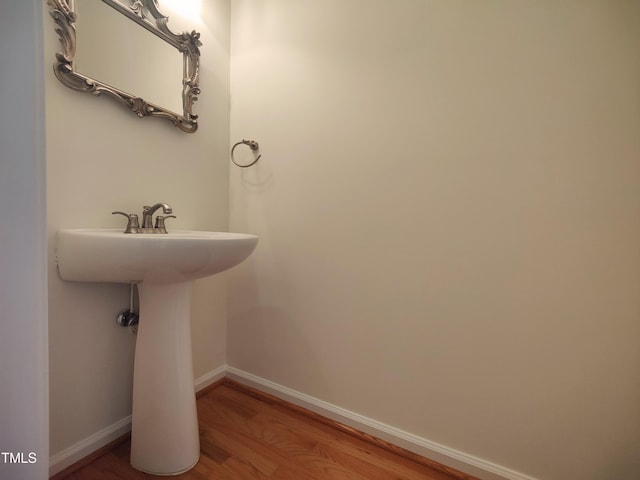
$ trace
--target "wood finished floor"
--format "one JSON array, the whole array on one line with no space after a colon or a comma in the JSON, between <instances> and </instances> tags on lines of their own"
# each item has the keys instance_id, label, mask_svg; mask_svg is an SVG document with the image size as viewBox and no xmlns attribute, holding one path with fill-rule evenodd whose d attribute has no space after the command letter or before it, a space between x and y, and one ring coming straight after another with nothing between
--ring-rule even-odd
<instances>
[{"instance_id":1,"label":"wood finished floor","mask_svg":"<svg viewBox=\"0 0 640 480\"><path fill-rule=\"evenodd\" d=\"M465 474L453 476L437 471L325 424L280 404L257 398L231 384L223 383L200 396L197 401L200 428L201 456L199 463L190 471L174 477L161 477L141 472L131 468L129 456L130 442L126 441L117 445L87 465L66 476L54 478L69 480L136 480L169 478L195 480L265 480L269 479L288 480L432 480L473 479Z\"/></svg>"}]
</instances>

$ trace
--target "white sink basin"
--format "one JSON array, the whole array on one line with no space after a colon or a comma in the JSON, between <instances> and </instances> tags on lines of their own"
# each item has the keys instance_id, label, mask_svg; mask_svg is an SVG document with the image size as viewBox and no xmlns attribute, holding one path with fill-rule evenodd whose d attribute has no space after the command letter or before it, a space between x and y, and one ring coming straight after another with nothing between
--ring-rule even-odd
<instances>
[{"instance_id":1,"label":"white sink basin","mask_svg":"<svg viewBox=\"0 0 640 480\"><path fill-rule=\"evenodd\" d=\"M174 475L187 471L198 462L200 455L198 423L195 398L191 348L190 315L191 291L193 280L218 273L237 265L252 253L258 242L258 236L236 233L185 231L173 231L168 234L125 234L120 230L96 229L67 229L58 231L56 257L61 278L65 280L91 282L137 283L139 295L139 321L135 351L132 418L131 463L137 469L157 475ZM114 305L114 313L121 309L123 305Z\"/></svg>"},{"instance_id":2,"label":"white sink basin","mask_svg":"<svg viewBox=\"0 0 640 480\"><path fill-rule=\"evenodd\" d=\"M58 267L61 277L66 280L90 282L106 282L127 283L144 281L150 283L171 283L187 281L212 275L230 268L241 262L251 254L257 245L258 237L253 235L238 233L195 231L172 231L167 234L124 234L122 230L108 229L66 229L58 231L57 257Z\"/></svg>"}]
</instances>

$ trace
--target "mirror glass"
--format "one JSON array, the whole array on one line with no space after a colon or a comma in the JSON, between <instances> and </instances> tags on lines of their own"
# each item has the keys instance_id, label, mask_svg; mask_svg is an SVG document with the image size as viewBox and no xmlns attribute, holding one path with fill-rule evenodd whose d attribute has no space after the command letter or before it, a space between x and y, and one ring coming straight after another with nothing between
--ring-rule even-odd
<instances>
[{"instance_id":1,"label":"mirror glass","mask_svg":"<svg viewBox=\"0 0 640 480\"><path fill-rule=\"evenodd\" d=\"M77 43L74 68L77 72L99 80L118 89L136 94L151 103L162 106L177 114L182 113L182 75L183 61L182 54L175 48L102 1L94 0L75 0L75 9L78 19L76 31Z\"/></svg>"},{"instance_id":2,"label":"mirror glass","mask_svg":"<svg viewBox=\"0 0 640 480\"><path fill-rule=\"evenodd\" d=\"M194 31L175 34L169 29L168 18L159 11L157 0L47 0L63 50L57 53L54 72L61 83L72 89L117 100L140 117L153 116L167 119L184 132L193 133L198 129L197 116L191 110L200 93L199 80L200 34Z\"/></svg>"}]
</instances>

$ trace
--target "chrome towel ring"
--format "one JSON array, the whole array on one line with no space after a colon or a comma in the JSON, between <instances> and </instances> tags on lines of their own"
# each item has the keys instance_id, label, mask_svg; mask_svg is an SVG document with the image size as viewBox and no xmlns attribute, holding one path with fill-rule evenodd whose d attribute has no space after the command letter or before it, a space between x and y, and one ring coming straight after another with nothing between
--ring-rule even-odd
<instances>
[{"instance_id":1,"label":"chrome towel ring","mask_svg":"<svg viewBox=\"0 0 640 480\"><path fill-rule=\"evenodd\" d=\"M243 144L248 146L252 152L257 152L259 149L259 145L257 141L251 140L244 140L243 140L234 144L231 150L231 159L234 164L242 168L246 168L253 165L261 158L261 154L258 154L256 158L252 162L248 164L241 164L236 161L234 157L234 151L239 145Z\"/></svg>"}]
</instances>

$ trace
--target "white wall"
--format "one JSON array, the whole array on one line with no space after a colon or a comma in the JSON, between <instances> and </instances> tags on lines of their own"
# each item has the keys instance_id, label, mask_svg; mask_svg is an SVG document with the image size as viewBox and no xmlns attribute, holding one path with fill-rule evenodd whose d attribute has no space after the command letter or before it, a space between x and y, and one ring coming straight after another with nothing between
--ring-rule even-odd
<instances>
[{"instance_id":1,"label":"white wall","mask_svg":"<svg viewBox=\"0 0 640 480\"><path fill-rule=\"evenodd\" d=\"M389 2L364 0L286 1L232 1L231 142L247 137L259 141L263 157L253 169L231 169L231 229L259 234L261 242L253 255L232 274L228 327L228 365L462 452L539 479L635 479L640 468L640 331L638 293L640 286L640 69L640 3L602 0L551 2L408 0Z\"/></svg>"},{"instance_id":2,"label":"white wall","mask_svg":"<svg viewBox=\"0 0 640 480\"><path fill-rule=\"evenodd\" d=\"M44 88L42 80L42 14L39 0L5 3L0 8L0 86L0 247L0 388L0 478L19 480L47 479L48 475L48 402L46 240L44 121Z\"/></svg>"},{"instance_id":3,"label":"white wall","mask_svg":"<svg viewBox=\"0 0 640 480\"><path fill-rule=\"evenodd\" d=\"M54 261L55 233L59 228L124 227L123 217L110 215L114 209L140 213L142 205L159 202L171 203L177 218L167 225L178 229L226 230L228 226L229 1L225 0L202 2L201 21L171 15L169 25L177 31L197 29L202 35L201 94L193 109L199 116L199 131L194 134L185 134L166 121L155 118L140 119L130 111L107 98L97 98L68 89L53 76L54 53L61 48L48 12L44 21L46 102L49 259L50 339L51 452L59 460L89 437L111 427L130 415L133 359L135 337L128 329L117 326L115 315L129 303L129 288L123 285L73 283L59 280ZM192 309L194 368L196 378L224 365L226 358L226 312L224 278L220 276L195 283Z\"/></svg>"}]
</instances>

